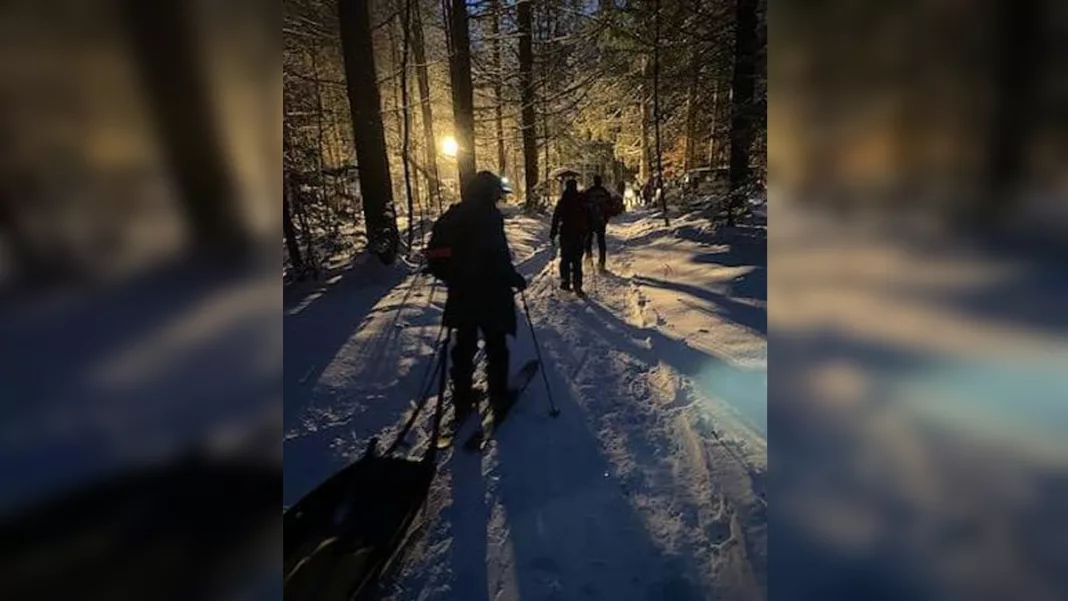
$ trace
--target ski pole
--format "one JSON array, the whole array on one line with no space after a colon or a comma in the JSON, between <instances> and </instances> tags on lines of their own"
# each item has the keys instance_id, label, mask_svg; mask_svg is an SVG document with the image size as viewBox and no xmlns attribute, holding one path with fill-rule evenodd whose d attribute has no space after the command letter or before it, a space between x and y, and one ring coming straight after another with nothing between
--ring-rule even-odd
<instances>
[{"instance_id":1,"label":"ski pole","mask_svg":"<svg viewBox=\"0 0 1068 601\"><path fill-rule=\"evenodd\" d=\"M547 396L550 406L550 415L555 418L561 413L556 406L553 400L550 386L545 371L547 367L542 358L540 349L532 322L528 305L525 296L525 292L521 290L520 295L527 321L534 344L537 357L540 364L540 370L546 390Z\"/></svg>"},{"instance_id":2,"label":"ski pole","mask_svg":"<svg viewBox=\"0 0 1068 601\"><path fill-rule=\"evenodd\" d=\"M450 340L452 336L452 329L449 328L444 339L441 343L441 348L439 380L439 392L432 425L432 433L430 441L430 445L423 460L430 464L436 460L437 448L444 411L445 396L448 379L447 369L448 363L448 353Z\"/></svg>"}]
</instances>

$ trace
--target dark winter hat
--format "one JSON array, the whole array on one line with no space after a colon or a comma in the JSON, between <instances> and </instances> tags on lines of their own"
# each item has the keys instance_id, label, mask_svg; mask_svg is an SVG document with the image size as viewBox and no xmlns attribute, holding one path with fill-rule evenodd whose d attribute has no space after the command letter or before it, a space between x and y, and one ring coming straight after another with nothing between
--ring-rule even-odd
<instances>
[{"instance_id":1,"label":"dark winter hat","mask_svg":"<svg viewBox=\"0 0 1068 601\"><path fill-rule=\"evenodd\" d=\"M577 181L574 179L568 179L565 184L565 188L568 190L577 190Z\"/></svg>"},{"instance_id":2,"label":"dark winter hat","mask_svg":"<svg viewBox=\"0 0 1068 601\"><path fill-rule=\"evenodd\" d=\"M510 191L502 179L492 172L483 170L477 173L472 180L468 188L468 194L469 198L477 201L482 200L487 200L491 202L496 202Z\"/></svg>"}]
</instances>

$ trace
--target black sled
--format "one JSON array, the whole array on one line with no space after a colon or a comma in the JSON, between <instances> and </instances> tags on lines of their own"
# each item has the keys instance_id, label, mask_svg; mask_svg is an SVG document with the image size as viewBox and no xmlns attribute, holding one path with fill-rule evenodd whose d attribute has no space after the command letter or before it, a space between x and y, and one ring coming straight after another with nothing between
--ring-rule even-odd
<instances>
[{"instance_id":1,"label":"black sled","mask_svg":"<svg viewBox=\"0 0 1068 601\"><path fill-rule=\"evenodd\" d=\"M286 601L364 601L378 598L380 579L395 565L416 517L426 500L436 471L437 440L440 434L446 379L445 359L449 342L446 336L438 363L439 391L433 423L432 441L423 457L416 460L387 456L397 448L428 399L427 394L394 442L381 456L377 449L377 439L373 439L362 457L325 481L283 513L283 553L284 597Z\"/></svg>"},{"instance_id":2,"label":"black sled","mask_svg":"<svg viewBox=\"0 0 1068 601\"><path fill-rule=\"evenodd\" d=\"M427 497L436 469L430 454L419 461L377 456L373 445L362 458L331 477L289 509L283 516L284 538L284 597L286 601L309 600L363 600L376 598L378 582L400 548L413 521Z\"/></svg>"}]
</instances>

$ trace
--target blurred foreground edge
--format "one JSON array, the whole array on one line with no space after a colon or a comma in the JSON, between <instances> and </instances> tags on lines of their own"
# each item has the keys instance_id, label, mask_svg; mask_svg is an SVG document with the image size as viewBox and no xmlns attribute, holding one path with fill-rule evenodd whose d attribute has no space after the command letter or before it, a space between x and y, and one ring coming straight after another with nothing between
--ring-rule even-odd
<instances>
[{"instance_id":1,"label":"blurred foreground edge","mask_svg":"<svg viewBox=\"0 0 1068 601\"><path fill-rule=\"evenodd\" d=\"M263 580L263 561L277 554L278 498L281 481L280 467L254 458L226 458L194 453L162 465L138 467L6 516L0 524L0 599L92 598L177 599L226 598L239 587L246 589L250 579Z\"/></svg>"}]
</instances>

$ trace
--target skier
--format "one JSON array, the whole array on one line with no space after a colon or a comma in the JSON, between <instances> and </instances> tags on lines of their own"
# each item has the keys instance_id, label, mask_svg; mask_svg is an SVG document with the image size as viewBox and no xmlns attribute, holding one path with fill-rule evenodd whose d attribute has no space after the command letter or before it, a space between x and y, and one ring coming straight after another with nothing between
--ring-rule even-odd
<instances>
[{"instance_id":1,"label":"skier","mask_svg":"<svg viewBox=\"0 0 1068 601\"><path fill-rule=\"evenodd\" d=\"M578 190L576 180L570 179L566 181L564 191L554 210L551 227L550 238L554 244L558 233L560 237L559 244L561 253L560 266L561 288L565 290L573 290L579 295L583 294L582 287L582 256L586 237L590 228L591 215Z\"/></svg>"},{"instance_id":2,"label":"skier","mask_svg":"<svg viewBox=\"0 0 1068 601\"><path fill-rule=\"evenodd\" d=\"M524 290L528 283L515 269L505 234L502 214L496 205L508 191L499 177L488 171L480 171L473 179L460 203L454 205L435 223L427 252L430 272L446 282L447 298L443 321L445 326L455 330L451 375L454 393L453 398L457 428L474 411L473 371L479 331L485 343L489 403L495 415L509 404L508 391L509 352L506 335L515 336L517 317L512 289Z\"/></svg>"},{"instance_id":3,"label":"skier","mask_svg":"<svg viewBox=\"0 0 1068 601\"><path fill-rule=\"evenodd\" d=\"M593 185L585 190L584 194L591 216L591 226L585 241L585 252L586 260L592 263L594 236L597 240L598 250L598 267L603 272L606 264L606 243L605 239L607 222L611 216L611 210L613 203L612 196L602 184L602 176L594 176Z\"/></svg>"}]
</instances>

